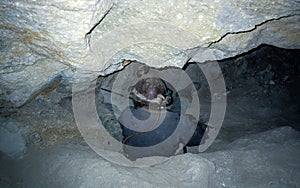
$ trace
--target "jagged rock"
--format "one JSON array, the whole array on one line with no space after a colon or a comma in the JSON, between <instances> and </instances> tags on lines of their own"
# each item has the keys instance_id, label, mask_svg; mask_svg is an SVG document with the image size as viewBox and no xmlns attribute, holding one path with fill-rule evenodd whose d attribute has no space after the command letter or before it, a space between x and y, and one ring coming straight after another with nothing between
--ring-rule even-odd
<instances>
[{"instance_id":1,"label":"jagged rock","mask_svg":"<svg viewBox=\"0 0 300 188\"><path fill-rule=\"evenodd\" d=\"M46 93L50 91L56 87L60 82L62 78L62 72L68 68L64 65L56 62L52 62L50 58L48 61L43 61L39 62L34 65L25 66L19 71L9 73L5 74L0 74L0 78L1 92L0 99L3 101L10 101L14 106L19 107L23 105L32 99L36 96L42 93Z\"/></svg>"},{"instance_id":2,"label":"jagged rock","mask_svg":"<svg viewBox=\"0 0 300 188\"><path fill-rule=\"evenodd\" d=\"M137 60L154 67L176 66L181 68L188 60L201 62L231 57L254 48L263 43L288 48L299 48L300 41L299 11L300 1L269 1L251 2L242 0L236 1L227 1L223 0L213 1L149 1L140 1L136 0L124 1L111 0L107 1L86 0L78 1L25 1L21 0L13 1L3 0L0 4L0 23L1 42L0 49L1 66L0 70L1 102L5 106L7 101L16 106L20 106L52 83L52 80L70 65L103 75L122 69L122 63L124 59Z\"/></svg>"},{"instance_id":3,"label":"jagged rock","mask_svg":"<svg viewBox=\"0 0 300 188\"><path fill-rule=\"evenodd\" d=\"M98 20L107 5L109 1L102 2L92 1L79 1L75 2L67 1L7 1L5 0L0 2L0 31L1 35L0 56L1 62L0 71L1 75L0 82L0 99L1 105L10 105L18 107L23 105L29 100L37 95L46 88L50 87L61 79L62 72L68 68L74 62L80 62L82 57L85 56L87 51L86 46L85 34L93 25L93 19Z\"/></svg>"},{"instance_id":4,"label":"jagged rock","mask_svg":"<svg viewBox=\"0 0 300 188\"><path fill-rule=\"evenodd\" d=\"M110 72L121 67L121 59L134 59L147 64L150 66L159 67L172 66L181 67L188 61L190 57L194 57L191 61L201 62L226 58L234 56L254 48L263 43L271 44L277 46L289 48L299 48L299 12L298 7L300 6L299 2L295 1L270 1L250 2L241 0L237 1L182 1L178 2L170 1L159 2L153 1L123 1L116 4L97 27L92 30L90 40L91 55L94 57L89 66L94 68L103 67L105 72Z\"/></svg>"},{"instance_id":5,"label":"jagged rock","mask_svg":"<svg viewBox=\"0 0 300 188\"><path fill-rule=\"evenodd\" d=\"M272 19L256 26L248 31L238 32L231 32L227 34L217 42L213 43L207 48L203 49L199 49L191 61L202 62L210 60L218 60L227 58L241 54L250 50L257 47L262 44L267 44L283 48L294 49L300 49L300 24L298 24L300 21L300 14L292 14L289 16L283 16L278 19ZM206 53L211 55L209 56L202 55Z\"/></svg>"}]
</instances>

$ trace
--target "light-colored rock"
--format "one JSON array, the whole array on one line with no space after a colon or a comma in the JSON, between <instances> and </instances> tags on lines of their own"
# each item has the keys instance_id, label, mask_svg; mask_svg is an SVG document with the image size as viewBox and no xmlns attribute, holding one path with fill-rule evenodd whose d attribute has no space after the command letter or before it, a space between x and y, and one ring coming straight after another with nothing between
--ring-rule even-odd
<instances>
[{"instance_id":1,"label":"light-colored rock","mask_svg":"<svg viewBox=\"0 0 300 188\"><path fill-rule=\"evenodd\" d=\"M197 154L190 154L178 155L170 158L166 162L149 167L138 168L126 167L112 163L101 158L97 155L87 146L63 142L41 150L30 149L24 159L13 165L9 165L5 168L0 168L0 173L6 169L5 177L9 177L13 180L15 185L21 184L25 187L133 187L205 187L288 187L298 187L299 183L299 132L289 127L282 127L258 134L238 139L221 150L216 152ZM1 167L6 166L2 162ZM14 168L18 170L11 170Z\"/></svg>"},{"instance_id":2,"label":"light-colored rock","mask_svg":"<svg viewBox=\"0 0 300 188\"><path fill-rule=\"evenodd\" d=\"M6 104L7 101L18 107L24 104L44 89L49 87L55 82L59 80L64 71L68 68L75 62L80 62L87 52L85 35L94 24L95 20L99 20L106 8L111 3L108 1L101 2L88 0L84 1L8 1L0 1L0 31L1 35L0 56L0 89L0 102Z\"/></svg>"},{"instance_id":3,"label":"light-colored rock","mask_svg":"<svg viewBox=\"0 0 300 188\"><path fill-rule=\"evenodd\" d=\"M257 47L262 44L266 44L275 46L283 48L294 49L300 49L300 23L300 14L292 15L287 17L283 17L277 20L272 20L265 23L257 26L251 30L242 32L234 33L230 33L224 36L219 42L213 43L207 48L198 48L194 57L189 61L203 62L211 60L219 60L227 58L241 54L246 52L252 49Z\"/></svg>"},{"instance_id":4,"label":"light-colored rock","mask_svg":"<svg viewBox=\"0 0 300 188\"><path fill-rule=\"evenodd\" d=\"M214 163L216 168L216 172L213 176L214 182L213 187L297 187L300 183L298 179L300 174L299 170L300 158L299 160L300 148L300 135L298 131L290 127L282 127L271 130L262 133L244 137L236 140L222 149L221 151L203 154L202 156L208 159Z\"/></svg>"},{"instance_id":5,"label":"light-colored rock","mask_svg":"<svg viewBox=\"0 0 300 188\"><path fill-rule=\"evenodd\" d=\"M134 59L154 67L160 67L171 66L182 67L191 57L196 56L192 61L204 62L204 61L220 59L231 57L254 48L263 43L289 48L299 48L299 23L298 18L300 2L296 1L266 1L252 2L240 0L238 1L227 1L223 0L215 1L144 1L132 0L134 1L122 1L115 5L100 25L92 31L90 41L90 48L92 57L92 61L86 69L91 66L93 71L98 67L104 67L105 72L110 72L121 67L120 63L122 59Z\"/></svg>"},{"instance_id":6,"label":"light-colored rock","mask_svg":"<svg viewBox=\"0 0 300 188\"><path fill-rule=\"evenodd\" d=\"M62 72L68 67L64 65L53 61L51 59L45 60L38 62L34 65L25 66L19 71L12 72L8 74L0 74L1 84L1 99L3 100L12 102L15 106L19 107L23 105L32 99L36 96L43 92L47 93L47 90L52 91L50 90L54 88L58 85L62 78Z\"/></svg>"},{"instance_id":7,"label":"light-colored rock","mask_svg":"<svg viewBox=\"0 0 300 188\"><path fill-rule=\"evenodd\" d=\"M111 0L107 1L91 0L71 1L63 0L41 1L29 1L19 0L13 1L5 0L0 2L0 31L1 35L0 56L1 64L0 71L1 101L9 101L15 106L20 106L52 83L53 78L62 73L59 72L71 66L80 69L98 74L105 75L124 68L122 64L124 59L136 60L154 67L164 67L169 66L182 67L187 61L194 61L201 62L231 57L247 51L264 43L286 48L299 48L299 12L300 1L267 0L251 2L243 0L233 1L220 0L186 1L149 1L131 0L123 1Z\"/></svg>"},{"instance_id":8,"label":"light-colored rock","mask_svg":"<svg viewBox=\"0 0 300 188\"><path fill-rule=\"evenodd\" d=\"M64 146L60 145L40 151L31 151L22 162L24 166L19 167L23 171L17 179L22 179L24 187L86 187L90 188L95 187L155 187L209 187L212 180L210 177L214 171L214 165L208 160L199 156L190 154L188 155L181 155L173 157L165 163L150 167L140 168L125 167L111 163L99 157L89 147L80 145L64 144Z\"/></svg>"}]
</instances>

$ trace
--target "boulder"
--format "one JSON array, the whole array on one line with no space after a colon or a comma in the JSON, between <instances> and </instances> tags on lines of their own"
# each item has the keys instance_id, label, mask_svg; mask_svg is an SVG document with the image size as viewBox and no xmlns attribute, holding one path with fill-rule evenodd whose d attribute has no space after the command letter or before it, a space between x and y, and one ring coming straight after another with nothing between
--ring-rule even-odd
<instances>
[{"instance_id":1,"label":"boulder","mask_svg":"<svg viewBox=\"0 0 300 188\"><path fill-rule=\"evenodd\" d=\"M268 1L251 2L243 0L187 1L145 1L133 0L121 1L113 0L105 1L91 0L73 1L61 0L43 1L5 0L0 2L0 31L1 35L0 56L1 61L0 72L0 105L19 107L25 104L45 90L53 87L61 81L72 78L73 72L66 77L65 70L83 70L86 77L90 74L106 75L121 69L126 65L125 60L136 60L153 67L165 67L169 66L182 67L188 62L203 62L228 58L248 51L262 44L269 44L284 48L299 48L300 41L299 10L300 3L296 1Z\"/></svg>"}]
</instances>

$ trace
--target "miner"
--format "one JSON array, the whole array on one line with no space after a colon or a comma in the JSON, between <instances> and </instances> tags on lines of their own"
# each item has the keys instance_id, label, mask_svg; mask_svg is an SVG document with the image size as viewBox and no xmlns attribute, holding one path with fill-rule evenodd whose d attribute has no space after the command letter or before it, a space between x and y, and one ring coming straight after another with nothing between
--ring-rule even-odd
<instances>
[{"instance_id":1,"label":"miner","mask_svg":"<svg viewBox=\"0 0 300 188\"><path fill-rule=\"evenodd\" d=\"M158 78L144 78L136 83L135 85L130 88L130 98L135 106L126 108L121 114L119 118L119 122L121 125L123 138L123 152L125 156L132 160L144 157L157 156L164 156L168 157L176 154L183 149L186 153L186 146L196 146L200 144L204 130L195 120L196 119L191 116L168 110L168 106L172 105L172 91L168 89L164 81Z\"/></svg>"}]
</instances>

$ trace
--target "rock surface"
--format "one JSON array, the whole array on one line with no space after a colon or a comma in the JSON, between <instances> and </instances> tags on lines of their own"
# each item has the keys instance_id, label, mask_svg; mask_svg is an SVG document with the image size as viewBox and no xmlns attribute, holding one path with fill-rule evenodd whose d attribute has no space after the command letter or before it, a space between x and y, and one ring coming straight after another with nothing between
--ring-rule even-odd
<instances>
[{"instance_id":1,"label":"rock surface","mask_svg":"<svg viewBox=\"0 0 300 188\"><path fill-rule=\"evenodd\" d=\"M226 147L221 151L204 154L202 156L208 159L214 163L216 168L216 173L211 177L215 180L213 187L298 187L300 183L297 177L300 175L299 168L300 161L298 157L300 153L299 141L300 137L299 132L289 127L282 127L251 136L244 137L233 142Z\"/></svg>"},{"instance_id":2,"label":"rock surface","mask_svg":"<svg viewBox=\"0 0 300 188\"><path fill-rule=\"evenodd\" d=\"M20 108L8 117L4 118L0 122L17 122L23 137L23 131L28 131L25 136L27 151L22 160L17 160L0 154L0 187L99 187L135 187L140 184L151 187L195 187L206 186L208 181L210 187L299 187L299 112L299 91L292 91L299 88L299 50L286 50L267 46L246 55L222 61L220 65L228 88L228 102L225 119L220 133L210 148L204 153L198 153L197 148L188 148L189 154L172 157L169 161L162 164L144 168L132 168L121 166L103 159L87 146L77 129L73 115L70 88L62 83L53 90L45 95L39 95L36 99ZM198 92L201 99L201 114L204 120L209 116L210 108L210 92L208 84L197 65L209 66L211 63L201 64L189 64L185 70L194 82L201 81L201 87ZM111 106L104 108L106 104L97 106L100 119L109 125L117 125L116 120L112 115ZM115 73L107 77L99 77L100 85L110 90L115 81ZM111 100L109 96L100 97L102 90L98 91L96 104L107 103ZM108 131L118 134L118 129L111 127ZM0 145L5 142L1 140L7 135L7 131L0 137ZM125 73L134 62L118 73ZM14 129L14 124L10 123L5 129ZM20 143L18 138L14 144ZM37 147L36 151L31 147ZM290 127L295 127L297 131ZM212 173L208 174L211 169ZM208 175L209 179L205 179Z\"/></svg>"},{"instance_id":3,"label":"rock surface","mask_svg":"<svg viewBox=\"0 0 300 188\"><path fill-rule=\"evenodd\" d=\"M299 11L297 7L300 7L299 1L270 1L250 2L241 0L237 1L166 1L162 2L152 1L123 1L115 5L100 24L91 32L90 45L91 52L94 57L90 66L101 67L101 60L107 73L117 68L111 64L117 64L122 59L134 59L152 66L158 67L171 66L182 67L189 59L195 55L194 61L200 62L231 57L254 48L263 43L271 44L282 47L291 48L299 48Z\"/></svg>"},{"instance_id":4,"label":"rock surface","mask_svg":"<svg viewBox=\"0 0 300 188\"><path fill-rule=\"evenodd\" d=\"M0 74L0 101L2 106L22 106L47 88L52 86L61 79L67 79L64 70L70 70L70 66L88 70L103 75L122 69L124 59L137 60L154 67L176 66L181 67L190 60L200 62L231 57L247 51L264 43L286 48L299 48L300 40L299 12L300 1L267 0L256 2L251 2L242 0L236 1L217 0L213 1L206 0L202 1L140 1L136 0L124 1L111 0L107 1L88 0L76 1L59 0L45 1L27 1L19 0L13 1L5 0L0 2L0 31L1 35L0 56L1 61Z\"/></svg>"},{"instance_id":5,"label":"rock surface","mask_svg":"<svg viewBox=\"0 0 300 188\"><path fill-rule=\"evenodd\" d=\"M57 138L81 139L72 115L70 87L76 69L86 71L83 75L89 77L89 74L106 75L121 69L125 66L125 60L136 60L154 67L164 67L169 66L182 67L188 62L203 62L228 58L248 51L264 43L284 48L300 48L300 1L267 0L261 1L233 0L213 0L151 1L129 0L125 1L115 0L51 0L47 1L1 0L0 8L0 116L15 116L16 120L9 119L1 120L0 133L0 152L10 156L21 156L26 149L26 144L38 143L47 146L57 142ZM252 75L250 64L239 63L237 59L238 70L227 71L229 77L234 73L233 81L243 76L246 81L262 85L251 93L232 91L229 96L239 102L234 108L229 106L229 114L223 130L211 151L203 155L192 154L175 156L160 166L145 168L131 168L119 166L102 159L84 144L63 143L50 148L29 151L22 161L14 161L12 166L0 157L0 187L95 187L99 186L110 187L121 187L128 183L133 186L140 185L162 187L205 187L209 185L213 187L299 187L299 132L287 127L279 128L253 136L248 136L269 128L284 125L280 113L274 113L277 109L267 110L270 106L257 107L254 98L260 95L272 96L277 90L272 89L294 83L289 72L279 66L260 65L262 69ZM103 108L98 111L108 123L112 120L108 110ZM253 111L257 112L251 115L261 118L257 120L252 117L242 117L241 112L250 115ZM254 99L241 101L241 93L245 96L251 95ZM34 130L24 138L23 131L31 131L25 127L29 126ZM287 112L293 107L292 115L296 110L297 105L283 108ZM14 112L15 108L19 108L15 114L3 114L2 111ZM244 83L238 80L234 86L238 88ZM119 130L112 127L111 132L118 133ZM272 116L265 116L265 112L272 113ZM271 120L275 125L268 125Z\"/></svg>"},{"instance_id":6,"label":"rock surface","mask_svg":"<svg viewBox=\"0 0 300 188\"><path fill-rule=\"evenodd\" d=\"M1 120L0 125L0 152L2 152L8 156L13 157L19 157L21 158L26 149L24 137L23 139L22 134L22 130L25 127L21 127L20 123L12 119L9 119L5 121Z\"/></svg>"},{"instance_id":7,"label":"rock surface","mask_svg":"<svg viewBox=\"0 0 300 188\"><path fill-rule=\"evenodd\" d=\"M262 44L267 44L283 48L294 49L300 49L300 37L299 33L300 29L300 24L296 24L300 22L300 15L292 15L290 16L284 16L277 19L272 19L256 26L248 31L238 32L231 32L227 33L218 41L210 44L207 49L199 49L195 56L189 61L202 62L212 60L218 60L231 57L237 55L244 53L252 49L257 47ZM204 55L206 54L210 54L210 56Z\"/></svg>"},{"instance_id":8,"label":"rock surface","mask_svg":"<svg viewBox=\"0 0 300 188\"><path fill-rule=\"evenodd\" d=\"M67 144L64 142L43 150L31 150L22 161L0 163L0 175L5 168L6 174L0 178L0 185L9 185L13 187L105 187L196 187L213 187L299 187L299 141L300 137L299 132L289 127L282 127L252 136L247 136L237 140L220 151L198 155L194 154L189 154L179 155L171 158L166 162L151 167L139 168L132 168L116 165L105 160L96 155L89 147L78 144ZM5 182L11 182L14 180L11 184Z\"/></svg>"}]
</instances>

